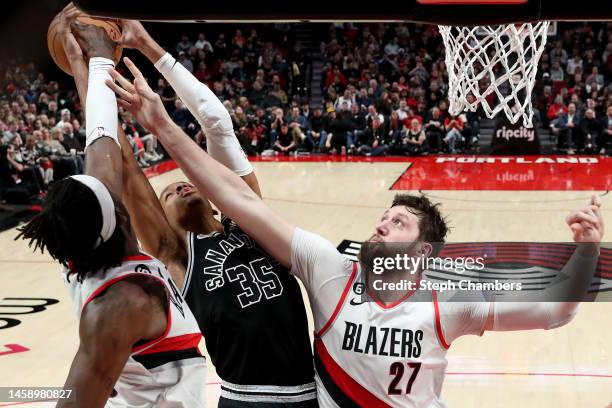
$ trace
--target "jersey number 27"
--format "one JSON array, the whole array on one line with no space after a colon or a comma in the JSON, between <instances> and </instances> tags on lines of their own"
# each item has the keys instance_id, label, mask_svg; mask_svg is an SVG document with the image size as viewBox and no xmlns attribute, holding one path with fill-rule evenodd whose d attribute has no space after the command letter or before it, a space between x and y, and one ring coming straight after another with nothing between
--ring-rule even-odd
<instances>
[{"instance_id":1,"label":"jersey number 27","mask_svg":"<svg viewBox=\"0 0 612 408\"><path fill-rule=\"evenodd\" d=\"M405 370L403 362L393 362L390 367L390 372L389 374L394 376L388 388L388 395L402 395L402 390L397 387L399 383L402 379ZM417 376L421 366L421 363L405 363L408 367L413 369L412 373L408 381L406 388L406 395L411 393L413 384Z\"/></svg>"}]
</instances>

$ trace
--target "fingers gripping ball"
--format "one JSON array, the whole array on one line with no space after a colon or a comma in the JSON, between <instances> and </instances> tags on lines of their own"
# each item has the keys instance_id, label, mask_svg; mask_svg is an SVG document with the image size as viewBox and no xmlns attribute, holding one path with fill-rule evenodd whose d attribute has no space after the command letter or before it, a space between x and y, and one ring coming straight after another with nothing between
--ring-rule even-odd
<instances>
[{"instance_id":1,"label":"fingers gripping ball","mask_svg":"<svg viewBox=\"0 0 612 408\"><path fill-rule=\"evenodd\" d=\"M58 30L59 20L59 14L52 21L49 27L47 35L48 47L51 56L58 67L68 74L73 75L64 48L62 38ZM117 23L109 20L105 20L84 16L80 16L76 19L81 23L95 25L104 28L111 39L116 42L120 40L121 36L121 28ZM122 47L118 45L115 50L115 64L120 60L122 53Z\"/></svg>"}]
</instances>

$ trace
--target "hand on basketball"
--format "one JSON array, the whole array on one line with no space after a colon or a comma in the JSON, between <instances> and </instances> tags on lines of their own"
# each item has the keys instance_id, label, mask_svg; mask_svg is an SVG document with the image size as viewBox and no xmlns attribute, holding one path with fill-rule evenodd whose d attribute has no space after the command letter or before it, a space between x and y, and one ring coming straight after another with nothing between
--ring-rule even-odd
<instances>
[{"instance_id":1,"label":"hand on basketball","mask_svg":"<svg viewBox=\"0 0 612 408\"><path fill-rule=\"evenodd\" d=\"M59 15L58 33L62 36L63 42L64 50L69 61L77 61L83 59L83 52L71 30L71 26L82 13L73 3L69 3L62 11Z\"/></svg>"},{"instance_id":2,"label":"hand on basketball","mask_svg":"<svg viewBox=\"0 0 612 408\"><path fill-rule=\"evenodd\" d=\"M122 33L121 39L119 41L120 45L126 48L132 48L139 49L145 42L149 37L149 35L143 26L139 21L135 20L121 20L120 22Z\"/></svg>"},{"instance_id":3,"label":"hand on basketball","mask_svg":"<svg viewBox=\"0 0 612 408\"><path fill-rule=\"evenodd\" d=\"M566 218L566 222L570 228L573 234L573 241L580 243L601 243L604 233L604 224L601 212L601 199L597 196L593 194L590 205L586 206L581 209L572 211Z\"/></svg>"},{"instance_id":4,"label":"hand on basketball","mask_svg":"<svg viewBox=\"0 0 612 408\"><path fill-rule=\"evenodd\" d=\"M123 60L134 77L134 82L133 84L114 69L109 71L110 75L116 82L108 80L105 82L117 95L119 105L127 110L134 115L139 123L146 128L154 133L162 126L171 121L158 94L152 91L143 75L130 59L126 57Z\"/></svg>"},{"instance_id":5,"label":"hand on basketball","mask_svg":"<svg viewBox=\"0 0 612 408\"><path fill-rule=\"evenodd\" d=\"M84 53L87 58L98 57L103 57L114 61L115 55L116 43L111 39L103 28L87 24L82 24L75 20L71 25L71 30Z\"/></svg>"},{"instance_id":6,"label":"hand on basketball","mask_svg":"<svg viewBox=\"0 0 612 408\"><path fill-rule=\"evenodd\" d=\"M71 26L78 16L82 14L80 10L71 2L65 7L59 15L58 24L57 29L60 34L71 33Z\"/></svg>"}]
</instances>

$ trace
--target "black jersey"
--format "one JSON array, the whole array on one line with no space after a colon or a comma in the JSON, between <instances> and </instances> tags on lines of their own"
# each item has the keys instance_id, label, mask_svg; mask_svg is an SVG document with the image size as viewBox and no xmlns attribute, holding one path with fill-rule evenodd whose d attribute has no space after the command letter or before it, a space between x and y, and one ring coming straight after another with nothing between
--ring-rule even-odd
<instances>
[{"instance_id":1,"label":"black jersey","mask_svg":"<svg viewBox=\"0 0 612 408\"><path fill-rule=\"evenodd\" d=\"M194 314L205 339L207 349L221 379L233 385L263 385L296 387L315 399L313 363L305 307L297 280L282 266L261 249L258 244L229 219L223 218L224 232L207 235L188 233L189 259L183 295Z\"/></svg>"}]
</instances>

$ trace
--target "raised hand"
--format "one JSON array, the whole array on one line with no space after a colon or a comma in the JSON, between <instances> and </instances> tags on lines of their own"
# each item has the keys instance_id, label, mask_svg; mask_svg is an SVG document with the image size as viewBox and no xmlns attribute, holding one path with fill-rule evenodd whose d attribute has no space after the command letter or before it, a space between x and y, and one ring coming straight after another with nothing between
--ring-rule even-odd
<instances>
[{"instance_id":1,"label":"raised hand","mask_svg":"<svg viewBox=\"0 0 612 408\"><path fill-rule=\"evenodd\" d=\"M140 22L136 20L120 20L122 35L119 44L125 48L132 48L139 49L146 41L150 39L150 37L148 33Z\"/></svg>"},{"instance_id":2,"label":"raised hand","mask_svg":"<svg viewBox=\"0 0 612 408\"><path fill-rule=\"evenodd\" d=\"M165 54L165 50L152 38L140 22L136 20L120 20L120 24L122 28L122 36L118 43L125 48L132 48L136 49L146 56L152 63L156 62Z\"/></svg>"},{"instance_id":3,"label":"raised hand","mask_svg":"<svg viewBox=\"0 0 612 408\"><path fill-rule=\"evenodd\" d=\"M117 94L119 105L133 114L141 125L155 134L162 126L171 123L171 120L167 113L159 95L152 91L142 74L130 59L125 56L124 62L134 77L134 82L133 84L115 70L110 70L110 75L116 82L108 80L105 83Z\"/></svg>"},{"instance_id":4,"label":"raised hand","mask_svg":"<svg viewBox=\"0 0 612 408\"><path fill-rule=\"evenodd\" d=\"M92 25L82 24L75 20L71 25L71 30L84 53L87 58L98 57L103 57L114 61L115 55L116 43L111 39L103 28Z\"/></svg>"},{"instance_id":5,"label":"raised hand","mask_svg":"<svg viewBox=\"0 0 612 408\"><path fill-rule=\"evenodd\" d=\"M83 59L83 54L81 49L71 30L72 25L78 16L82 15L82 13L73 3L69 3L62 11L59 15L58 19L59 21L57 29L62 38L65 53L69 61L74 60L79 60Z\"/></svg>"},{"instance_id":6,"label":"raised hand","mask_svg":"<svg viewBox=\"0 0 612 408\"><path fill-rule=\"evenodd\" d=\"M71 2L62 10L58 16L58 23L57 30L60 34L69 33L71 32L71 26L78 16L83 13Z\"/></svg>"},{"instance_id":7,"label":"raised hand","mask_svg":"<svg viewBox=\"0 0 612 408\"><path fill-rule=\"evenodd\" d=\"M601 200L597 195L593 195L591 199L591 203L581 209L572 211L566 218L566 222L572 231L574 241L580 243L599 243L602 241L604 233L604 223L601 211Z\"/></svg>"}]
</instances>

